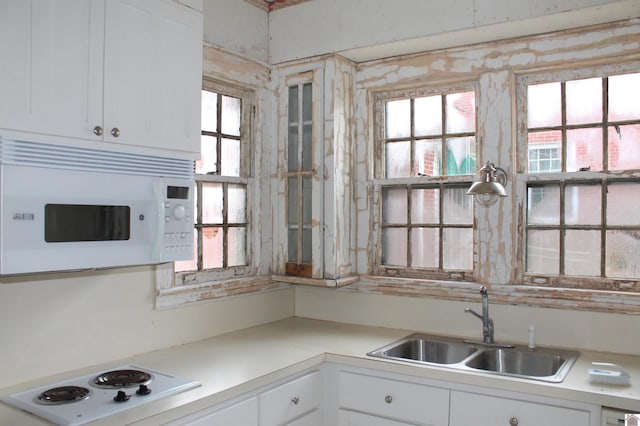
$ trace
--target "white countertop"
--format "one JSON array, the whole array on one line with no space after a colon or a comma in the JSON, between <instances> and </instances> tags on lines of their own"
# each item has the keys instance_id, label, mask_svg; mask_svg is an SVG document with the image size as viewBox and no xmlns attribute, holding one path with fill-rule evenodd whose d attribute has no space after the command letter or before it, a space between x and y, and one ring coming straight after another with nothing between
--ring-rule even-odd
<instances>
[{"instance_id":1,"label":"white countertop","mask_svg":"<svg viewBox=\"0 0 640 426\"><path fill-rule=\"evenodd\" d=\"M2 395L129 363L200 381L201 387L129 410L93 424L100 425L125 424L152 425L188 414L242 394L287 376L328 361L452 382L541 395L549 397L579 401L617 408L636 413L640 412L640 357L581 351L581 355L563 382L556 384L498 376L489 374L454 370L443 367L421 366L366 357L366 353L409 334L414 331L361 326L296 318L284 320L215 337L202 341L143 354L108 364L70 372L0 390ZM631 386L623 387L589 384L587 370L594 361L619 363L631 374ZM0 402L0 425L41 425L49 423Z\"/></svg>"}]
</instances>

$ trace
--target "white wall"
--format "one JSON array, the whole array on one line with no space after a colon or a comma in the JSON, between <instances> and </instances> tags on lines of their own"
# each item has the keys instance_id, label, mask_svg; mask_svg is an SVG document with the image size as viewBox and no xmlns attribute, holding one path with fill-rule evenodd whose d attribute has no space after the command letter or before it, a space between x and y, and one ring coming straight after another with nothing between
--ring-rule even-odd
<instances>
[{"instance_id":1,"label":"white wall","mask_svg":"<svg viewBox=\"0 0 640 426\"><path fill-rule=\"evenodd\" d=\"M267 12L242 0L204 0L204 41L212 45L265 62L268 60L268 23Z\"/></svg>"},{"instance_id":2,"label":"white wall","mask_svg":"<svg viewBox=\"0 0 640 426\"><path fill-rule=\"evenodd\" d=\"M154 309L155 282L152 267L134 267L87 273L67 273L15 278L3 278L0 282L0 343L2 347L0 359L0 388L32 379L92 365L113 361L140 353L203 339L219 334L289 317L293 314L293 290L289 289L253 295L233 297L176 309L158 311Z\"/></svg>"},{"instance_id":3,"label":"white wall","mask_svg":"<svg viewBox=\"0 0 640 426\"><path fill-rule=\"evenodd\" d=\"M356 293L352 291L299 286L295 294L295 315L301 317L382 327L405 329L437 334L482 339L482 324L477 318L464 312L465 306L481 312L481 304L437 299ZM640 339L629 338L628 330L638 330L638 317L634 315L624 315L494 304L490 304L490 316L495 322L495 340L526 343L528 338L528 327L533 324L536 329L536 341L538 345L556 346L635 355L640 355Z\"/></svg>"},{"instance_id":4,"label":"white wall","mask_svg":"<svg viewBox=\"0 0 640 426\"><path fill-rule=\"evenodd\" d=\"M295 6L277 10L269 14L270 45L269 50L270 63L276 63L323 54L340 52L343 56L359 61L507 38L608 22L640 15L640 4L634 0L461 0L439 1L411 0L313 0Z\"/></svg>"}]
</instances>

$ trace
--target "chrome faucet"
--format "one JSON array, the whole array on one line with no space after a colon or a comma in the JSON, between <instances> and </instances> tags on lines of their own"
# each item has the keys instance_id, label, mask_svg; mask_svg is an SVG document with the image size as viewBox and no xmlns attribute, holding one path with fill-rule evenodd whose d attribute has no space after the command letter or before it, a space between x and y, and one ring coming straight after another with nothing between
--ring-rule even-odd
<instances>
[{"instance_id":1,"label":"chrome faucet","mask_svg":"<svg viewBox=\"0 0 640 426\"><path fill-rule=\"evenodd\" d=\"M489 306L488 295L487 290L485 286L481 286L480 291L481 296L482 294L482 315L469 308L465 308L465 312L470 313L482 320L483 324L483 342L486 344L494 344L494 325L493 321L489 316Z\"/></svg>"}]
</instances>

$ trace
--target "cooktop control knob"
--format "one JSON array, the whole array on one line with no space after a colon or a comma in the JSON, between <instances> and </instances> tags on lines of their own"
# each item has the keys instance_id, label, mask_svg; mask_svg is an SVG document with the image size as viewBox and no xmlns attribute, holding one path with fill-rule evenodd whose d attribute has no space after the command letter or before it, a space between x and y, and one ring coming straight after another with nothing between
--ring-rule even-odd
<instances>
[{"instance_id":1,"label":"cooktop control knob","mask_svg":"<svg viewBox=\"0 0 640 426\"><path fill-rule=\"evenodd\" d=\"M173 214L176 219L180 219L184 218L186 214L186 210L184 206L182 205L178 205L174 208L173 213Z\"/></svg>"},{"instance_id":2,"label":"cooktop control knob","mask_svg":"<svg viewBox=\"0 0 640 426\"><path fill-rule=\"evenodd\" d=\"M124 402L129 400L130 396L131 395L127 395L124 391L118 391L116 396L112 399L116 402Z\"/></svg>"},{"instance_id":3,"label":"cooktop control knob","mask_svg":"<svg viewBox=\"0 0 640 426\"><path fill-rule=\"evenodd\" d=\"M145 384L141 384L136 392L137 395L141 395L141 396L150 394L151 393L151 389L146 385Z\"/></svg>"}]
</instances>

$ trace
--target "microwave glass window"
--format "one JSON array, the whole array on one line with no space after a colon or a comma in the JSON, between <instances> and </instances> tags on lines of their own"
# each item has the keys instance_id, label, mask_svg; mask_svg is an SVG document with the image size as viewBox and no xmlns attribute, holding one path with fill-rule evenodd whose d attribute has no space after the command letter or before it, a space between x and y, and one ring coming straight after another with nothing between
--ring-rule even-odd
<instances>
[{"instance_id":1,"label":"microwave glass window","mask_svg":"<svg viewBox=\"0 0 640 426\"><path fill-rule=\"evenodd\" d=\"M177 186L168 186L167 189L167 198L172 199L184 199L184 200L188 199L189 191L189 187Z\"/></svg>"},{"instance_id":2,"label":"microwave glass window","mask_svg":"<svg viewBox=\"0 0 640 426\"><path fill-rule=\"evenodd\" d=\"M130 208L125 206L82 205L62 204L46 204L45 209L45 241L50 243L59 242L100 241L128 240L130 236Z\"/></svg>"}]
</instances>

